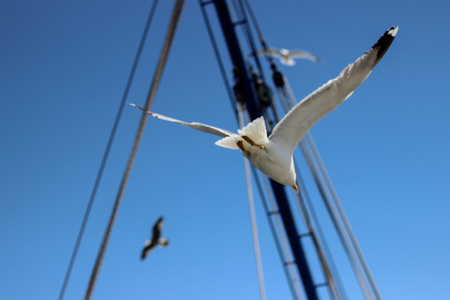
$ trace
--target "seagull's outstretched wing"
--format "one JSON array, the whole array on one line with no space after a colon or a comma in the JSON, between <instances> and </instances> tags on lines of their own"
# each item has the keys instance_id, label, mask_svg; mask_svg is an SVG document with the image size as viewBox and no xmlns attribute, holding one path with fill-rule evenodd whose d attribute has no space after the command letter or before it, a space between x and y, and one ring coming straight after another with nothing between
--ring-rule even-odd
<instances>
[{"instance_id":1,"label":"seagull's outstretched wing","mask_svg":"<svg viewBox=\"0 0 450 300\"><path fill-rule=\"evenodd\" d=\"M256 54L259 55L263 55L263 54L276 57L282 57L282 56L279 50L275 48L265 48L265 49L258 50Z\"/></svg>"},{"instance_id":2,"label":"seagull's outstretched wing","mask_svg":"<svg viewBox=\"0 0 450 300\"><path fill-rule=\"evenodd\" d=\"M160 239L163 225L163 219L161 216L155 223L152 229L152 235L151 239L153 243L157 244L159 239Z\"/></svg>"},{"instance_id":3,"label":"seagull's outstretched wing","mask_svg":"<svg viewBox=\"0 0 450 300\"><path fill-rule=\"evenodd\" d=\"M289 52L289 56L293 58L303 58L308 59L312 61L317 62L321 61L321 58L310 53L306 51L302 50L293 50Z\"/></svg>"},{"instance_id":4,"label":"seagull's outstretched wing","mask_svg":"<svg viewBox=\"0 0 450 300\"><path fill-rule=\"evenodd\" d=\"M204 132L219 136L223 138L224 137L235 135L235 134L227 130L200 123L195 122L189 123L175 119L146 110L132 103L129 103L130 105L139 109L148 114L153 116L153 117L167 121L173 122L195 129Z\"/></svg>"},{"instance_id":5,"label":"seagull's outstretched wing","mask_svg":"<svg viewBox=\"0 0 450 300\"><path fill-rule=\"evenodd\" d=\"M337 78L331 80L309 95L289 111L286 115L275 127L269 139L288 151L292 152L306 133L314 124L348 98L353 92L368 76L387 50L391 44L398 31L398 27L392 27L375 43L371 49L343 70Z\"/></svg>"},{"instance_id":6,"label":"seagull's outstretched wing","mask_svg":"<svg viewBox=\"0 0 450 300\"><path fill-rule=\"evenodd\" d=\"M144 247L141 254L141 259L143 260L146 258L153 248L160 244L163 224L163 217L159 217L157 221L155 223L152 229L152 235L150 239L151 240L146 241L144 245ZM168 244L168 240L164 239L163 242L163 246L165 246Z\"/></svg>"}]
</instances>

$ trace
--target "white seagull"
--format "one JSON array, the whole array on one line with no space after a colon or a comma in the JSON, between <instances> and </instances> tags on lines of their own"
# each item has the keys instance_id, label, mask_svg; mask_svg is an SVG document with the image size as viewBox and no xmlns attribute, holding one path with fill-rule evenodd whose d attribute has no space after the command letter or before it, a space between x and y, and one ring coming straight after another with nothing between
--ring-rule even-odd
<instances>
[{"instance_id":1,"label":"white seagull","mask_svg":"<svg viewBox=\"0 0 450 300\"><path fill-rule=\"evenodd\" d=\"M258 50L257 55L260 55L265 54L270 56L279 58L282 64L290 66L296 65L295 64L294 58L303 58L308 59L312 61L317 62L321 61L322 60L318 57L306 51L302 50L292 50L284 49L268 48L266 49Z\"/></svg>"},{"instance_id":2,"label":"white seagull","mask_svg":"<svg viewBox=\"0 0 450 300\"><path fill-rule=\"evenodd\" d=\"M267 135L265 121L262 116L254 120L238 131L238 134L219 128L196 122L188 123L148 111L130 103L133 106L156 118L177 123L208 133L223 137L214 144L231 149L241 150L244 156L257 168L273 180L284 185L293 187L298 193L298 187L296 183L296 174L293 159L293 152L301 139L311 127L323 117L344 102L368 76L390 46L398 31L398 27L392 27L374 44L370 51L366 52L353 63L347 66L338 77L330 80L293 107L275 127L268 138Z\"/></svg>"},{"instance_id":3,"label":"white seagull","mask_svg":"<svg viewBox=\"0 0 450 300\"><path fill-rule=\"evenodd\" d=\"M163 223L163 217L160 217L155 223L152 230L152 235L151 239L146 241L143 248L141 256L141 259L144 260L150 252L151 250L157 246L165 247L169 244L169 240L165 238L161 238L161 235Z\"/></svg>"}]
</instances>

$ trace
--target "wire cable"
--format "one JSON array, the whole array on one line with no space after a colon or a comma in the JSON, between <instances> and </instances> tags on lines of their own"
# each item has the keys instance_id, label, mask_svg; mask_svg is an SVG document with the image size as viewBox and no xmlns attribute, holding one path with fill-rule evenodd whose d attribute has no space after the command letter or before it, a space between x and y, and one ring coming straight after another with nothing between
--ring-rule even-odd
<instances>
[{"instance_id":1,"label":"wire cable","mask_svg":"<svg viewBox=\"0 0 450 300\"><path fill-rule=\"evenodd\" d=\"M260 28L257 21L252 9L248 1L249 0L244 0L245 4L246 7L254 26L257 33L258 37L263 49L264 49L266 53L269 48L267 44ZM269 63L272 64L274 63L272 56L266 54L265 56Z\"/></svg>"},{"instance_id":2,"label":"wire cable","mask_svg":"<svg viewBox=\"0 0 450 300\"><path fill-rule=\"evenodd\" d=\"M298 177L297 178L302 196L298 197L298 194L292 194L295 199L297 196L297 203L301 212L304 210L309 213L310 221L315 227L311 231L314 242L319 244L322 251L328 265L329 274L325 273L325 275L330 282L331 291L330 291L334 298L332 299L348 299L341 281L339 276L324 235L316 214L314 208L311 198L307 190L305 181L303 177L299 171L299 167L295 163L295 169L296 167ZM330 274L334 277L328 279L327 275L331 275Z\"/></svg>"},{"instance_id":3,"label":"wire cable","mask_svg":"<svg viewBox=\"0 0 450 300\"><path fill-rule=\"evenodd\" d=\"M368 281L375 298L381 300L381 296L362 253L358 244L355 236L343 209L340 203L339 199L335 190L332 184L319 153L311 136L307 134L307 139L313 155L318 164L318 168L325 182L328 189L331 194L331 198L336 208L337 212L343 223L345 229L348 235L355 252L358 260L363 270L364 275Z\"/></svg>"},{"instance_id":4,"label":"wire cable","mask_svg":"<svg viewBox=\"0 0 450 300\"><path fill-rule=\"evenodd\" d=\"M247 44L251 51L250 52L254 59L259 73L259 75L264 81L264 74L263 69L258 56L256 47L250 26L250 22L248 20L243 3L239 0L237 4L235 0L233 2L238 18L242 21L239 23L242 28L243 34L244 35L247 42Z\"/></svg>"},{"instance_id":5,"label":"wire cable","mask_svg":"<svg viewBox=\"0 0 450 300\"><path fill-rule=\"evenodd\" d=\"M251 164L251 168L255 181L263 206L268 218L272 236L274 237L277 250L280 258L283 263L283 268L289 287L294 298L298 300L302 300L301 290L294 266L295 263L292 257L280 217L278 209L268 178L264 175L258 176L258 173L255 167ZM246 110L244 112L246 120L250 120L250 116ZM264 191L261 182L263 182L266 193Z\"/></svg>"},{"instance_id":6,"label":"wire cable","mask_svg":"<svg viewBox=\"0 0 450 300\"><path fill-rule=\"evenodd\" d=\"M82 222L72 254L59 295L59 300L63 299L71 274L85 230L90 214L101 180L109 155L121 118L136 71L145 43L151 25L158 0L154 0L142 35L134 61L122 98L109 138L97 175L85 213Z\"/></svg>"},{"instance_id":7,"label":"wire cable","mask_svg":"<svg viewBox=\"0 0 450 300\"><path fill-rule=\"evenodd\" d=\"M91 299L92 294L100 269L115 219L122 199L124 194L125 190L137 152L139 145L148 116L145 112L143 112L132 150L122 180L110 219L100 248L89 283L85 296L85 300ZM176 0L166 36L150 89L147 99L145 109L150 110L165 66L175 33L184 3L184 0Z\"/></svg>"},{"instance_id":8,"label":"wire cable","mask_svg":"<svg viewBox=\"0 0 450 300\"><path fill-rule=\"evenodd\" d=\"M199 0L199 4L201 9L203 18L205 23L210 40L218 63L222 78L228 94L232 108L233 108L233 112L237 112L236 99L233 95L230 86L228 79L226 74L224 65L220 55L219 49L212 30L210 21L209 21L207 13L205 9L206 5L213 2L204 2L201 0Z\"/></svg>"},{"instance_id":9,"label":"wire cable","mask_svg":"<svg viewBox=\"0 0 450 300\"><path fill-rule=\"evenodd\" d=\"M345 292L338 283L339 281L334 278L339 278L337 272L332 272L332 257L329 255L325 255L324 246L326 246L325 239L322 238L320 244L319 241L317 232L318 230L320 236L320 222L315 222L316 226L315 227L311 221L311 217L314 213L313 206L309 204L309 211L306 207L305 200L307 198L306 191L306 187L302 187L301 193L293 195L297 200L303 219L311 235L312 241L315 248L325 276L327 280L330 291L335 299L345 298ZM294 96L287 80L283 76L283 86L277 88L279 98L283 108L287 112L296 104ZM311 164L311 160L313 159L305 149L304 139L301 139L300 146L303 152L305 160L309 167ZM300 184L304 185L299 171L298 173ZM314 177L318 186L319 190L323 187L317 182L318 178ZM323 200L327 196L321 193ZM314 174L313 170L310 168L311 172ZM296 169L298 170L297 164Z\"/></svg>"},{"instance_id":10,"label":"wire cable","mask_svg":"<svg viewBox=\"0 0 450 300\"><path fill-rule=\"evenodd\" d=\"M356 240L350 236L349 231L351 231L350 226L346 227L342 217L343 211L339 211L337 208L338 199L336 193L332 193L331 181L326 182L324 178L326 173L325 167L319 168L318 155L318 150L311 147L312 139L311 134L308 132L300 142L300 147L318 188L325 205L328 211L333 224L340 239L353 270L363 293L368 300L371 296L371 291L377 294L377 290L368 286L369 276L363 266L363 262L358 254ZM295 98L287 80L284 77L284 84L282 88L283 97L281 102L285 111L289 111L296 104L294 100Z\"/></svg>"},{"instance_id":11,"label":"wire cable","mask_svg":"<svg viewBox=\"0 0 450 300\"><path fill-rule=\"evenodd\" d=\"M300 142L300 146L323 200L328 211L333 224L344 248L344 250L355 273L357 279L363 293L368 300L374 297L377 299L381 299L380 295L373 279L351 228L346 217L336 193L315 145L309 131ZM286 97L282 103L285 110L288 111L295 105L293 93L289 85L288 81L284 79L285 84L282 89Z\"/></svg>"},{"instance_id":12,"label":"wire cable","mask_svg":"<svg viewBox=\"0 0 450 300\"><path fill-rule=\"evenodd\" d=\"M274 236L276 248L280 258L283 263L283 270L287 279L288 285L291 291L293 298L298 300L302 300L301 289L295 271L292 266L292 257L289 250L279 215L270 186L269 180L263 175L259 178L257 170L252 164L252 171L265 211L269 221L269 225L273 238ZM262 185L260 181L263 181L264 187L267 192L267 198Z\"/></svg>"},{"instance_id":13,"label":"wire cable","mask_svg":"<svg viewBox=\"0 0 450 300\"><path fill-rule=\"evenodd\" d=\"M260 292L260 296L261 300L265 300L266 299L264 279L260 248L258 236L258 231L257 227L255 209L251 178L250 169L250 164L248 160L243 156L246 179L250 215L251 219L252 231L254 246L255 255L257 268L258 279ZM244 115L242 102L237 104L238 110L239 128L244 128Z\"/></svg>"}]
</instances>

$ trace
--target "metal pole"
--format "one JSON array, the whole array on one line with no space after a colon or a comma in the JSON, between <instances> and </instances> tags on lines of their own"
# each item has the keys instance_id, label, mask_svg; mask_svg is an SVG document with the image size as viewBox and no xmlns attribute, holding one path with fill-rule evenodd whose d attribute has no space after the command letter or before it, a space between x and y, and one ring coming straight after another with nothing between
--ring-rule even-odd
<instances>
[{"instance_id":1,"label":"metal pole","mask_svg":"<svg viewBox=\"0 0 450 300\"><path fill-rule=\"evenodd\" d=\"M129 92L143 49L153 17L158 1L155 0L151 8L141 39L135 58L123 95L121 103L118 111L116 117L99 169L83 219L73 251L59 295L59 300L63 299L78 252L85 230L95 198L109 155L125 105Z\"/></svg>"},{"instance_id":2,"label":"metal pole","mask_svg":"<svg viewBox=\"0 0 450 300\"><path fill-rule=\"evenodd\" d=\"M217 13L229 51L233 65L238 69L239 81L242 94L251 118L254 119L262 115L262 111L252 86L251 78L248 73L248 69L243 58L239 43L234 28L227 4L225 0L213 0ZM299 236L286 194L285 190L283 186L271 180L272 187L288 238L298 271L302 280L306 295L309 300L314 300L318 299L317 293L315 288L310 270L300 241Z\"/></svg>"},{"instance_id":3,"label":"metal pole","mask_svg":"<svg viewBox=\"0 0 450 300\"><path fill-rule=\"evenodd\" d=\"M143 113L141 119L132 150L122 180L121 185L118 192L113 210L104 236L89 283L85 296L85 300L91 299L93 291L100 269L106 250L107 246L114 223L131 171L137 152L143 132L148 117L147 113ZM175 6L172 15L158 64L155 72L150 90L148 94L146 105L146 110L149 110L151 106L158 87L174 36L184 3L184 0L176 0Z\"/></svg>"},{"instance_id":4,"label":"metal pole","mask_svg":"<svg viewBox=\"0 0 450 300\"><path fill-rule=\"evenodd\" d=\"M217 13L229 51L233 65L237 68L240 88L248 110L252 119L261 116L261 109L257 97L253 91L251 77L249 74L248 69L242 55L241 51L228 8L225 0L214 0Z\"/></svg>"}]
</instances>

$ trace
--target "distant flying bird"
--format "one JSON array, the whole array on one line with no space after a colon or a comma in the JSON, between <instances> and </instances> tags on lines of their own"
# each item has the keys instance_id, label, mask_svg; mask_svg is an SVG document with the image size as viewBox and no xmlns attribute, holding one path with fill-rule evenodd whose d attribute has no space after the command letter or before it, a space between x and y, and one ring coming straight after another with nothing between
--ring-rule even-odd
<instances>
[{"instance_id":1,"label":"distant flying bird","mask_svg":"<svg viewBox=\"0 0 450 300\"><path fill-rule=\"evenodd\" d=\"M131 104L156 118L181 124L195 129L222 137L222 139L216 142L216 145L227 148L241 150L244 156L257 168L273 180L285 185L293 187L298 193L298 187L296 183L296 174L293 159L293 152L301 139L311 127L323 117L345 101L368 76L383 56L391 44L398 31L398 27L392 27L375 43L371 49L343 70L338 77L327 82L292 108L275 127L269 137L267 137L265 122L263 117L259 117L248 124L236 134L226 130L196 122L188 123L148 111L135 105Z\"/></svg>"},{"instance_id":2,"label":"distant flying bird","mask_svg":"<svg viewBox=\"0 0 450 300\"><path fill-rule=\"evenodd\" d=\"M144 247L142 251L141 259L144 260L150 252L151 250L157 246L165 247L169 244L169 240L165 238L161 238L161 234L163 225L163 217L160 217L155 223L152 230L152 235L151 239L145 242Z\"/></svg>"},{"instance_id":3,"label":"distant flying bird","mask_svg":"<svg viewBox=\"0 0 450 300\"><path fill-rule=\"evenodd\" d=\"M283 49L270 48L266 49L258 50L257 55L260 55L265 54L270 56L279 58L282 64L290 66L296 65L295 64L294 58L303 58L308 59L312 61L317 62L321 61L322 60L318 57L306 51L302 50L293 50Z\"/></svg>"}]
</instances>

